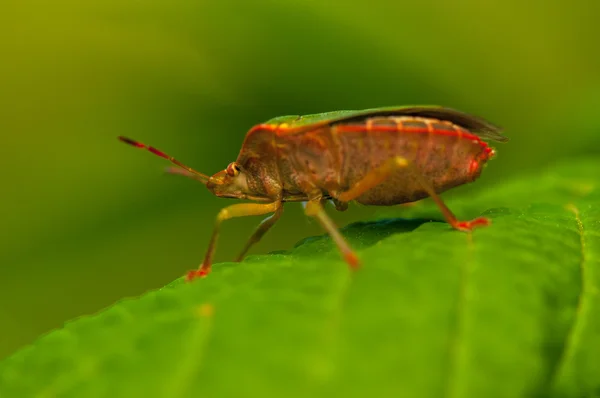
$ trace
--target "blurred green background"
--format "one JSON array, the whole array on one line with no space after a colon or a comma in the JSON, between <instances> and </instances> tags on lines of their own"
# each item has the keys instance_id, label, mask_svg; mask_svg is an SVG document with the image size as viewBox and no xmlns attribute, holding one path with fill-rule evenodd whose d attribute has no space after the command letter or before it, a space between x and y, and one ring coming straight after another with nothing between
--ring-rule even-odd
<instances>
[{"instance_id":1,"label":"blurred green background","mask_svg":"<svg viewBox=\"0 0 600 398\"><path fill-rule=\"evenodd\" d=\"M498 158L490 164L477 184L450 192L450 196L481 189L515 175L543 168L560 158L600 153L600 26L598 1L561 1L473 0L404 2L400 1L180 0L135 1L131 0L45 1L3 0L0 6L0 123L2 158L0 277L0 359L71 318L94 312L122 298L166 285L202 260L217 210L233 202L212 197L202 185L180 177L163 175L166 161L118 143L116 136L124 134L155 146L210 175L235 160L246 131L253 125L275 116L407 104L441 104L477 114L505 127L510 143L498 147ZM300 205L291 204L279 225L251 253L288 249L299 239L322 231L303 216ZM233 220L224 226L216 261L230 260L261 218ZM340 225L377 214L377 209L353 207L345 214L330 212Z\"/></svg>"}]
</instances>

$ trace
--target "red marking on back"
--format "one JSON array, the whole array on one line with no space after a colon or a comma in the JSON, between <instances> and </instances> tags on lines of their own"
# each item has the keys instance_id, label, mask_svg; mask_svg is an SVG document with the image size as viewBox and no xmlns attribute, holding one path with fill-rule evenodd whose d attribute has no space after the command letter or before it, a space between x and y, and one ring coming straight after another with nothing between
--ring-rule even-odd
<instances>
[{"instance_id":1,"label":"red marking on back","mask_svg":"<svg viewBox=\"0 0 600 398\"><path fill-rule=\"evenodd\" d=\"M480 145L482 149L489 158L494 155L493 149L489 147L487 143L481 140L480 137L457 126L455 130L435 129L432 123L427 123L426 127L422 128L406 126L399 122L398 126L373 125L345 124L339 124L335 125L338 132L393 132L440 135L456 137L460 139L468 139ZM251 128L248 134L258 131L264 130L272 132L280 136L290 134L294 134L306 129L307 126L294 127L290 126L283 127L279 124L258 124ZM328 124L324 122L315 125L313 131ZM445 123L442 121L436 121L440 123ZM312 131L308 129L306 132Z\"/></svg>"},{"instance_id":2,"label":"red marking on back","mask_svg":"<svg viewBox=\"0 0 600 398\"><path fill-rule=\"evenodd\" d=\"M292 134L296 134L300 132L305 132L315 131L324 126L327 125L327 122L321 122L323 123L318 123L311 126L291 126L285 123L279 124L260 124L256 125L249 130L248 134L258 131L266 131L273 132L280 136L285 135Z\"/></svg>"},{"instance_id":3,"label":"red marking on back","mask_svg":"<svg viewBox=\"0 0 600 398\"><path fill-rule=\"evenodd\" d=\"M280 125L278 124L259 124L254 126L249 130L248 134L250 134L256 131L265 130L273 132L276 132L280 130L280 129ZM282 131L288 128L284 128L283 127Z\"/></svg>"},{"instance_id":4,"label":"red marking on back","mask_svg":"<svg viewBox=\"0 0 600 398\"><path fill-rule=\"evenodd\" d=\"M455 131L435 129L431 130L429 126L424 128L407 127L403 126L400 130L396 127L384 126L374 126L370 128L366 125L345 125L341 124L336 126L339 132L368 132L366 133L375 132L391 132L410 133L425 134L430 133L434 135L454 136L463 139L471 140L475 143L479 144L487 154L494 151L483 141L476 135L462 130Z\"/></svg>"},{"instance_id":5,"label":"red marking on back","mask_svg":"<svg viewBox=\"0 0 600 398\"><path fill-rule=\"evenodd\" d=\"M406 127L399 129L395 127L385 126L378 126L376 125L370 129L366 126L358 125L345 125L341 124L336 126L338 131L345 132L392 132L415 133L427 133L431 132L432 134L461 137L473 140L480 141L479 137L473 134L467 132L433 129L431 131L429 127L424 128Z\"/></svg>"}]
</instances>

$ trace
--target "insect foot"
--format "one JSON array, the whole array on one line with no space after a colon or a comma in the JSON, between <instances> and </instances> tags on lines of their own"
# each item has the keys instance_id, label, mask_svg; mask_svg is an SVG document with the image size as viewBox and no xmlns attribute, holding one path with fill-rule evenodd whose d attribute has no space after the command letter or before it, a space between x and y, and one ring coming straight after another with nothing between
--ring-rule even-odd
<instances>
[{"instance_id":1,"label":"insect foot","mask_svg":"<svg viewBox=\"0 0 600 398\"><path fill-rule=\"evenodd\" d=\"M356 270L360 268L360 261L357 256L353 251L349 251L351 252L344 253L344 259L349 265L352 270Z\"/></svg>"},{"instance_id":2,"label":"insect foot","mask_svg":"<svg viewBox=\"0 0 600 398\"><path fill-rule=\"evenodd\" d=\"M197 278L203 278L207 276L210 272L210 269L204 269L202 266L200 269L196 270L189 271L186 276L186 282L190 282L196 279Z\"/></svg>"},{"instance_id":3,"label":"insect foot","mask_svg":"<svg viewBox=\"0 0 600 398\"><path fill-rule=\"evenodd\" d=\"M479 217L470 221L457 221L453 227L460 231L468 232L478 227L483 227L491 225L491 220L485 217Z\"/></svg>"}]
</instances>

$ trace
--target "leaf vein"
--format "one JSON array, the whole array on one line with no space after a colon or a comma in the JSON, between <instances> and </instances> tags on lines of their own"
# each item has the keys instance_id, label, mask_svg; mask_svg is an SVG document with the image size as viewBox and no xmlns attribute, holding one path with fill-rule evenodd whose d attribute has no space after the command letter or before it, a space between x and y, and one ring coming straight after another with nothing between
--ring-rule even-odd
<instances>
[{"instance_id":1,"label":"leaf vein","mask_svg":"<svg viewBox=\"0 0 600 398\"><path fill-rule=\"evenodd\" d=\"M187 354L180 363L180 366L173 373L174 379L173 383L164 383L170 389L165 392L166 396L179 397L188 396L188 394L195 376L200 372L203 361L206 348L213 335L213 316L214 308L212 304L205 303L197 307L192 320L191 331L188 341L187 348Z\"/></svg>"},{"instance_id":2,"label":"leaf vein","mask_svg":"<svg viewBox=\"0 0 600 398\"><path fill-rule=\"evenodd\" d=\"M457 310L455 326L451 332L449 354L449 369L446 382L445 397L459 397L464 396L462 389L464 382L461 387L460 371L464 364L466 354L465 325L467 301L468 301L469 275L473 269L474 253L474 245L472 233L467 234L467 256L465 260L461 262L461 272L457 306Z\"/></svg>"},{"instance_id":3,"label":"leaf vein","mask_svg":"<svg viewBox=\"0 0 600 398\"><path fill-rule=\"evenodd\" d=\"M342 333L342 322L347 306L348 297L349 295L353 280L353 276L349 270L343 273L343 279L341 283L340 289L337 293L336 304L333 312L326 325L325 332L326 345L329 345L330 350L328 355L330 359L331 367L328 377L330 382L333 375L338 370L340 363L339 352L340 336Z\"/></svg>"},{"instance_id":4,"label":"leaf vein","mask_svg":"<svg viewBox=\"0 0 600 398\"><path fill-rule=\"evenodd\" d=\"M585 252L586 246L584 225L581 219L579 209L574 205L568 205L567 209L574 214L580 242L581 258L579 267L581 282L581 289L578 298L575 315L566 337L563 349L555 366L551 373L550 382L551 389L555 389L564 374L569 363L573 358L580 342L582 333L586 323L586 316L589 311L589 302L594 289L589 274L588 266Z\"/></svg>"}]
</instances>

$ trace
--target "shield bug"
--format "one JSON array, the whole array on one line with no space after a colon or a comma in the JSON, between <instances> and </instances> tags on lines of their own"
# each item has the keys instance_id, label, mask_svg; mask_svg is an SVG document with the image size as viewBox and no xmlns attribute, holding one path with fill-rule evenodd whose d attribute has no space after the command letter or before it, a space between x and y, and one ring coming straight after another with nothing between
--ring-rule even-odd
<instances>
[{"instance_id":1,"label":"shield bug","mask_svg":"<svg viewBox=\"0 0 600 398\"><path fill-rule=\"evenodd\" d=\"M483 217L468 221L459 221L438 195L454 187L471 182L478 178L485 164L494 155L494 151L484 140L503 142L508 141L499 128L480 118L452 109L434 106L383 107L359 111L338 111L312 115L279 117L253 127L247 133L237 159L221 171L211 176L196 171L157 149L124 137L118 137L123 142L149 151L172 162L176 166L169 169L171 173L183 175L201 181L215 196L249 200L256 203L242 203L223 208L217 215L215 225L204 260L198 270L190 271L187 276L188 280L207 275L210 271L221 222L236 217L270 214L252 234L236 261L241 261L252 245L259 241L281 216L285 202L305 202L305 214L315 218L332 238L347 263L355 269L360 261L324 210L323 203L332 200L337 210L344 211L351 200L366 205L386 206L411 202L427 197L432 198L449 224L456 230L469 231L476 227L489 225L490 221Z\"/></svg>"}]
</instances>

